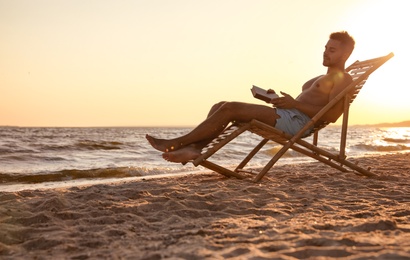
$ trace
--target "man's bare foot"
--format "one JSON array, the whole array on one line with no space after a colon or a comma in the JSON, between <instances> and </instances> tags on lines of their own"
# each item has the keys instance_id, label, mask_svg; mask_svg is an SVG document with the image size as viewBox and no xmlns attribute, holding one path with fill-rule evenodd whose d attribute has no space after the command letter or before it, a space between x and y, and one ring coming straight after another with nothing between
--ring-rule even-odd
<instances>
[{"instance_id":1,"label":"man's bare foot","mask_svg":"<svg viewBox=\"0 0 410 260\"><path fill-rule=\"evenodd\" d=\"M192 146L187 146L175 151L163 153L163 158L169 162L184 163L188 162L188 161L196 159L197 157L201 155L201 151L198 149Z\"/></svg>"},{"instance_id":2,"label":"man's bare foot","mask_svg":"<svg viewBox=\"0 0 410 260\"><path fill-rule=\"evenodd\" d=\"M169 152L175 149L175 147L171 145L169 140L156 138L151 136L147 134L146 137L147 141L148 140L152 147L160 151L165 152Z\"/></svg>"}]
</instances>

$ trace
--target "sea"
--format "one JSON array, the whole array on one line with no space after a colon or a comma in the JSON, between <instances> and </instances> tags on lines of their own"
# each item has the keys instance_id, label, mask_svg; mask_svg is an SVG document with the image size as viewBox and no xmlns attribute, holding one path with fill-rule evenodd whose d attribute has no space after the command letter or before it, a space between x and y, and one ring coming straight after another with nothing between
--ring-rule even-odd
<instances>
[{"instance_id":1,"label":"sea","mask_svg":"<svg viewBox=\"0 0 410 260\"><path fill-rule=\"evenodd\" d=\"M185 165L165 161L162 157L160 152L152 148L145 138L146 133L161 138L173 138L187 133L193 128L185 127L0 127L0 191L12 191L24 189L49 188L140 179L172 175L189 174L210 171L200 166L196 167L189 163ZM358 157L410 151L410 127L350 126L348 132L346 152L349 157ZM225 147L213 157L213 161L228 167L232 167L244 158L249 151L262 139L258 136L250 133L244 133ZM340 139L340 126L331 125L321 131L319 138L319 146L335 152L339 151ZM250 167L262 167L280 147L273 142L269 142L249 164ZM312 162L310 158L293 151L288 151L276 164L290 164Z\"/></svg>"}]
</instances>

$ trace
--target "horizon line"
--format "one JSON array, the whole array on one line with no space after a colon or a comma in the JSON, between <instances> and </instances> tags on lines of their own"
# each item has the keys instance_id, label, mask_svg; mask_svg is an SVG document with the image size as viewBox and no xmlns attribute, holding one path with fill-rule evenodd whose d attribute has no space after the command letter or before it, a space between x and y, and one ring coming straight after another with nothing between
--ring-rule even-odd
<instances>
[{"instance_id":1,"label":"horizon line","mask_svg":"<svg viewBox=\"0 0 410 260\"><path fill-rule=\"evenodd\" d=\"M118 126L27 126L5 125L0 125L1 128L189 128L197 126L195 125L144 125L140 126L136 125L132 125L126 126L128 125ZM403 127L410 127L410 120L406 120L404 121L388 123L386 122L381 123L361 124L353 124L349 126L386 126L403 125ZM332 126L341 126L342 124L337 123L333 123L329 125Z\"/></svg>"}]
</instances>

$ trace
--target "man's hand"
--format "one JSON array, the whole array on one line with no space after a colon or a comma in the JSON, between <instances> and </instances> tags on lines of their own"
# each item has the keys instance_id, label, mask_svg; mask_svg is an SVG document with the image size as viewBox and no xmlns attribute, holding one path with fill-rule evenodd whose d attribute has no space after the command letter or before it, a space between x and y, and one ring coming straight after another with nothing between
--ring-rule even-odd
<instances>
[{"instance_id":1,"label":"man's hand","mask_svg":"<svg viewBox=\"0 0 410 260\"><path fill-rule=\"evenodd\" d=\"M271 102L272 103L274 107L286 109L295 108L297 103L297 102L293 97L286 93L281 91L280 93L284 96L281 97L272 99Z\"/></svg>"}]
</instances>

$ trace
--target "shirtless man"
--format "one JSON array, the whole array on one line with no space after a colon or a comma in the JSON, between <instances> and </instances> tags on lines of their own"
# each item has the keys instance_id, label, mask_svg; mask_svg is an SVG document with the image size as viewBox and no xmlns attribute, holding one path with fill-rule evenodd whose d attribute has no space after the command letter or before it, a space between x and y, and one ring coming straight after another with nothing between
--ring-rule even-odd
<instances>
[{"instance_id":1,"label":"shirtless man","mask_svg":"<svg viewBox=\"0 0 410 260\"><path fill-rule=\"evenodd\" d=\"M292 98L288 93L280 92L284 96L270 100L273 107L262 105L238 102L221 102L214 105L211 109L206 119L189 133L183 136L172 139L161 139L146 135L147 139L152 146L163 153L163 158L168 161L185 163L196 158L200 155L201 149L220 134L227 126L231 122L248 122L254 119L275 127L287 133L294 135L318 112L331 100L347 86L352 80L349 74L345 72L345 63L354 49L355 41L346 31L331 33L323 54L323 64L327 69L327 73L316 77L306 82L302 87L302 92L296 99ZM322 121L335 122L343 112L343 101L340 101L321 118Z\"/></svg>"}]
</instances>

